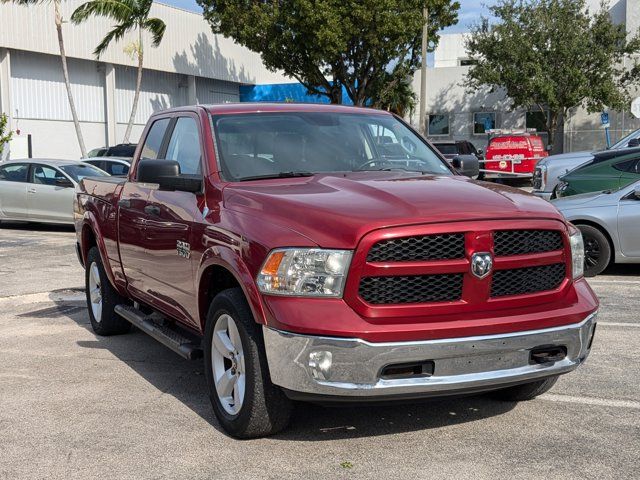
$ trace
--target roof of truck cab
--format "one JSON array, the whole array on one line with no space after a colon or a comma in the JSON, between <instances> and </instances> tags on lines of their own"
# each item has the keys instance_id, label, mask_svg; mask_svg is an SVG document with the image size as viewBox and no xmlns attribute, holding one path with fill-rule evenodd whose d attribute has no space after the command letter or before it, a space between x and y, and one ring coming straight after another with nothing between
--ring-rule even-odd
<instances>
[{"instance_id":1,"label":"roof of truck cab","mask_svg":"<svg viewBox=\"0 0 640 480\"><path fill-rule=\"evenodd\" d=\"M166 112L192 110L199 107L205 109L213 115L220 114L254 113L267 112L322 112L347 113L393 115L386 111L363 107L359 107L331 104L301 103L289 103L241 102L239 103L232 103L208 105L198 105L198 107L178 107L172 109L164 110L157 113L164 113Z\"/></svg>"}]
</instances>

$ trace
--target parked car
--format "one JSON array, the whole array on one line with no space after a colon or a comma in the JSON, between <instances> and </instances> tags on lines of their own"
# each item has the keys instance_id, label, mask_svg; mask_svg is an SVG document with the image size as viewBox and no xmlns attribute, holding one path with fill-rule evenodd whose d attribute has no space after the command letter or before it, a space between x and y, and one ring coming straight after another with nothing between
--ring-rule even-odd
<instances>
[{"instance_id":1,"label":"parked car","mask_svg":"<svg viewBox=\"0 0 640 480\"><path fill-rule=\"evenodd\" d=\"M0 164L0 221L5 220L68 224L73 224L73 210L74 188L80 180L88 176L101 177L109 175L105 172L83 162L70 160L34 159L6 161Z\"/></svg>"},{"instance_id":2,"label":"parked car","mask_svg":"<svg viewBox=\"0 0 640 480\"><path fill-rule=\"evenodd\" d=\"M615 152L619 154L612 156L603 156L597 155L590 161L560 177L556 192L558 198L584 193L607 190L616 190L640 179L640 148L638 149L627 149Z\"/></svg>"},{"instance_id":3,"label":"parked car","mask_svg":"<svg viewBox=\"0 0 640 480\"><path fill-rule=\"evenodd\" d=\"M559 179L559 177L580 166L592 160L597 156L602 158L624 154L624 150L630 148L636 148L640 146L640 128L620 140L608 149L600 152L583 151L573 152L549 156L541 160L536 167L533 178L533 194L548 200L556 197L556 189Z\"/></svg>"},{"instance_id":4,"label":"parked car","mask_svg":"<svg viewBox=\"0 0 640 480\"><path fill-rule=\"evenodd\" d=\"M484 159L482 150L478 150L471 142L464 140L455 140L447 141L440 140L432 142L432 145L457 169L463 174L475 178L479 177L480 160Z\"/></svg>"},{"instance_id":5,"label":"parked car","mask_svg":"<svg viewBox=\"0 0 640 480\"><path fill-rule=\"evenodd\" d=\"M531 178L538 162L548 156L543 140L534 130L497 130L488 130L491 137L487 148L484 166L481 170L485 178Z\"/></svg>"},{"instance_id":6,"label":"parked car","mask_svg":"<svg viewBox=\"0 0 640 480\"><path fill-rule=\"evenodd\" d=\"M509 402L530 399L550 389L559 375L579 367L590 353L599 302L584 279L582 237L551 204L519 190L475 182L456 173L428 142L399 118L386 111L332 105L243 103L226 105L184 107L153 113L142 135L143 146L126 178L85 178L79 186L75 208L78 253L84 268L90 322L97 335L125 334L133 324L187 359L202 358L208 394L220 425L233 436L246 438L271 434L286 427L294 399L319 402L390 401L487 391Z\"/></svg>"},{"instance_id":7,"label":"parked car","mask_svg":"<svg viewBox=\"0 0 640 480\"><path fill-rule=\"evenodd\" d=\"M583 236L585 251L585 276L594 276L600 273L612 262L621 263L640 263L640 180L632 184L611 192L594 192L551 201L566 218L579 228Z\"/></svg>"},{"instance_id":8,"label":"parked car","mask_svg":"<svg viewBox=\"0 0 640 480\"><path fill-rule=\"evenodd\" d=\"M90 158L82 160L84 162L92 165L108 173L113 176L127 176L131 163L131 159L126 158L108 157L100 157L98 158Z\"/></svg>"},{"instance_id":9,"label":"parked car","mask_svg":"<svg viewBox=\"0 0 640 480\"><path fill-rule=\"evenodd\" d=\"M96 148L88 152L87 158L108 157L133 158L137 144L127 143L125 144L120 144L109 147L104 147Z\"/></svg>"}]
</instances>

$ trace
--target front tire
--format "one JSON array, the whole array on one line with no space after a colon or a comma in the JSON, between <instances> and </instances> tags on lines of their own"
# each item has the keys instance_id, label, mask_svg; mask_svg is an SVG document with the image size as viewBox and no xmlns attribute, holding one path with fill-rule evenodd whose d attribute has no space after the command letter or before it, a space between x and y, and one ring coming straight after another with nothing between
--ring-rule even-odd
<instances>
[{"instance_id":1,"label":"front tire","mask_svg":"<svg viewBox=\"0 0 640 480\"><path fill-rule=\"evenodd\" d=\"M214 299L209 309L205 331L204 354L204 367L210 398L215 415L222 426L229 434L237 438L250 438L271 435L285 428L288 424L292 408L292 403L279 388L272 384L269 376L263 338L260 327L255 321L241 289L235 288L222 291Z\"/></svg>"},{"instance_id":2,"label":"front tire","mask_svg":"<svg viewBox=\"0 0 640 480\"><path fill-rule=\"evenodd\" d=\"M599 274L606 269L610 262L611 258L611 247L607 238L602 231L595 227L588 225L577 225L582 234L584 243L585 254L584 273L585 277L593 277Z\"/></svg>"},{"instance_id":3,"label":"front tire","mask_svg":"<svg viewBox=\"0 0 640 480\"><path fill-rule=\"evenodd\" d=\"M551 389L555 384L559 376L554 376L545 379L501 389L491 393L492 397L498 400L514 402L525 401L531 400Z\"/></svg>"},{"instance_id":4,"label":"front tire","mask_svg":"<svg viewBox=\"0 0 640 480\"><path fill-rule=\"evenodd\" d=\"M102 336L107 336L128 333L132 325L115 312L115 306L119 304L126 303L126 299L119 295L115 289L111 284L106 274L99 251L97 247L93 247L88 251L85 273L85 287L88 311L91 324L95 333Z\"/></svg>"}]
</instances>

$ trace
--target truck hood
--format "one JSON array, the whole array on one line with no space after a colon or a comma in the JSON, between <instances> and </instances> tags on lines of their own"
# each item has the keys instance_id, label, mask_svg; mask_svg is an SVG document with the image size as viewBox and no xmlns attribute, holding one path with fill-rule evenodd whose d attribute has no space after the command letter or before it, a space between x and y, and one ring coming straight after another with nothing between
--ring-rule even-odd
<instances>
[{"instance_id":1,"label":"truck hood","mask_svg":"<svg viewBox=\"0 0 640 480\"><path fill-rule=\"evenodd\" d=\"M355 172L342 174L319 174L312 177L253 181L226 185L223 191L224 207L254 216L256 220L281 225L307 237L320 246L331 248L354 248L363 235L374 229L401 225L486 219L525 218L547 218L562 219L561 215L550 203L519 190L490 183L474 181L462 176L417 176L412 172Z\"/></svg>"}]
</instances>

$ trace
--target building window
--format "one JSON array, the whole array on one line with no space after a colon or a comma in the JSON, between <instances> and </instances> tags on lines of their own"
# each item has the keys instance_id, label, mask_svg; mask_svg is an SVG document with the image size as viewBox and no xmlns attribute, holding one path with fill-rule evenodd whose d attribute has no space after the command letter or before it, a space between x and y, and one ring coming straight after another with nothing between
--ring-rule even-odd
<instances>
[{"instance_id":1,"label":"building window","mask_svg":"<svg viewBox=\"0 0 640 480\"><path fill-rule=\"evenodd\" d=\"M473 114L473 134L484 134L488 130L496 128L496 114L493 112L481 112Z\"/></svg>"},{"instance_id":2,"label":"building window","mask_svg":"<svg viewBox=\"0 0 640 480\"><path fill-rule=\"evenodd\" d=\"M459 59L459 66L470 66L477 65L478 63L478 61L474 59L466 58L464 59Z\"/></svg>"},{"instance_id":3,"label":"building window","mask_svg":"<svg viewBox=\"0 0 640 480\"><path fill-rule=\"evenodd\" d=\"M526 128L535 128L537 132L542 132L543 134L546 130L546 119L548 115L547 111L544 112L540 111L528 111L526 113L525 124Z\"/></svg>"},{"instance_id":4,"label":"building window","mask_svg":"<svg viewBox=\"0 0 640 480\"><path fill-rule=\"evenodd\" d=\"M429 115L428 126L428 135L437 136L445 136L449 135L449 114L439 114L437 115Z\"/></svg>"}]
</instances>

